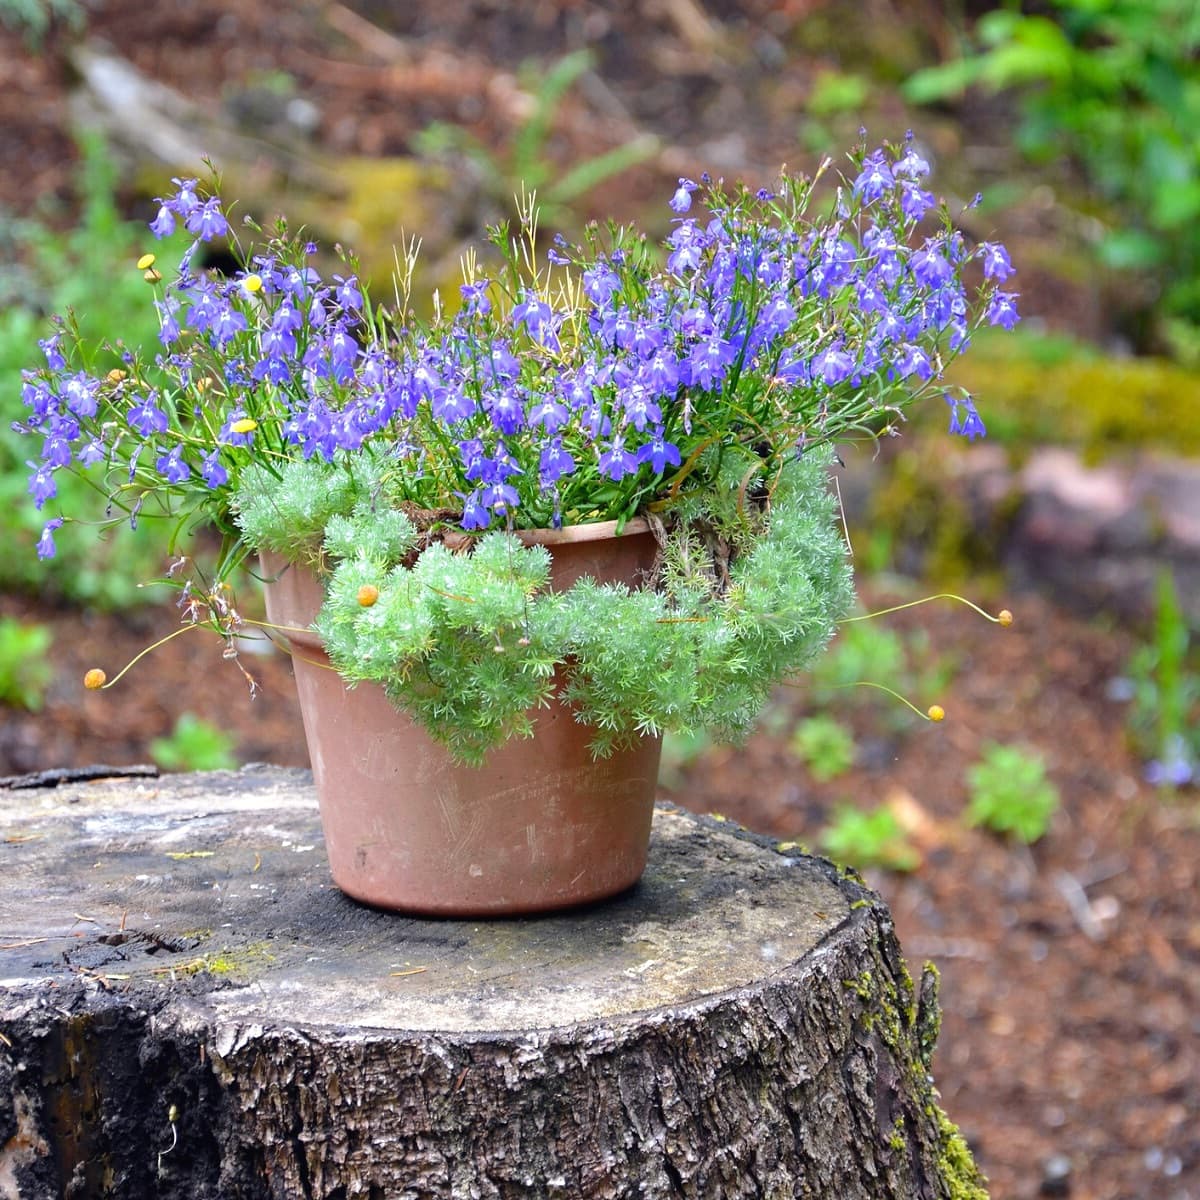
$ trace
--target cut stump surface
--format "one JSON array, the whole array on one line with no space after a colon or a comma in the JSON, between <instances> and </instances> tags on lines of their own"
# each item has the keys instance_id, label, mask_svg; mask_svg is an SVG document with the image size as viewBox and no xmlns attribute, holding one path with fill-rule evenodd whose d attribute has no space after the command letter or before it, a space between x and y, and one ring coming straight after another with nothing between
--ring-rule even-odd
<instances>
[{"instance_id":1,"label":"cut stump surface","mask_svg":"<svg viewBox=\"0 0 1200 1200\"><path fill-rule=\"evenodd\" d=\"M328 881L314 792L307 772L265 768L234 773L91 780L0 791L4 884L0 892L0 1197L377 1198L818 1198L983 1197L966 1148L937 1108L927 1070L937 1006L917 1003L883 903L828 864L711 818L659 809L644 881L616 901L556 916L488 921L431 921L372 910L347 899Z\"/></svg>"}]
</instances>

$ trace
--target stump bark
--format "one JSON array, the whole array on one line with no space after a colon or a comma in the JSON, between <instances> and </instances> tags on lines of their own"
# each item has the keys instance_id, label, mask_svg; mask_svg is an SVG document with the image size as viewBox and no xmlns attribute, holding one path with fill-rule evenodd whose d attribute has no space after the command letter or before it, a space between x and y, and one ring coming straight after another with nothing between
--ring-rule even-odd
<instances>
[{"instance_id":1,"label":"stump bark","mask_svg":"<svg viewBox=\"0 0 1200 1200\"><path fill-rule=\"evenodd\" d=\"M927 1068L937 1003L915 997L886 908L874 894L826 863L714 819L659 809L644 881L614 902L551 917L483 922L414 920L349 901L327 881L314 793L307 773L267 768L203 775L73 781L0 791L4 876L0 907L0 1197L377 1200L603 1198L946 1200L985 1196L966 1147L938 1108Z\"/></svg>"}]
</instances>

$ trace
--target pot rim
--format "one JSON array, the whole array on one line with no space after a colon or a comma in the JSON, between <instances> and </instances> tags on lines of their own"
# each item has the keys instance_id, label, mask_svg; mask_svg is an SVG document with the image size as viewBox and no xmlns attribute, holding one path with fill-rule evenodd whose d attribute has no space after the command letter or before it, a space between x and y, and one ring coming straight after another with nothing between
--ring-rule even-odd
<instances>
[{"instance_id":1,"label":"pot rim","mask_svg":"<svg viewBox=\"0 0 1200 1200\"><path fill-rule=\"evenodd\" d=\"M525 544L547 546L597 541L619 536L635 535L650 532L650 524L644 517L633 517L626 520L620 534L616 533L621 522L614 520L565 526L558 528L515 530L514 534Z\"/></svg>"}]
</instances>

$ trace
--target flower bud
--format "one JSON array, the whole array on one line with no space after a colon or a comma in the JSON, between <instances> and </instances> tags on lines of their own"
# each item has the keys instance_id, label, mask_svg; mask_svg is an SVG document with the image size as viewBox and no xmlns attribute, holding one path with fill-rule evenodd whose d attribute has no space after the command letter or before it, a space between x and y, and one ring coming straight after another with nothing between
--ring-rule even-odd
<instances>
[{"instance_id":1,"label":"flower bud","mask_svg":"<svg viewBox=\"0 0 1200 1200\"><path fill-rule=\"evenodd\" d=\"M1010 610L1004 609L998 613L998 623L1002 626L1007 627L1013 625L1014 617Z\"/></svg>"},{"instance_id":2,"label":"flower bud","mask_svg":"<svg viewBox=\"0 0 1200 1200\"><path fill-rule=\"evenodd\" d=\"M137 269L145 271L152 267L156 261L156 255L152 253L146 253L139 258L137 262Z\"/></svg>"},{"instance_id":3,"label":"flower bud","mask_svg":"<svg viewBox=\"0 0 1200 1200\"><path fill-rule=\"evenodd\" d=\"M236 434L244 434L252 432L258 428L258 422L252 418L243 418L234 422L230 427L231 431Z\"/></svg>"},{"instance_id":4,"label":"flower bud","mask_svg":"<svg viewBox=\"0 0 1200 1200\"><path fill-rule=\"evenodd\" d=\"M127 378L127 372L119 368L114 368L108 372L106 377L108 382L115 384L120 382Z\"/></svg>"},{"instance_id":5,"label":"flower bud","mask_svg":"<svg viewBox=\"0 0 1200 1200\"><path fill-rule=\"evenodd\" d=\"M161 281L162 277L161 273L152 267L144 271L143 277L147 283L155 284Z\"/></svg>"},{"instance_id":6,"label":"flower bud","mask_svg":"<svg viewBox=\"0 0 1200 1200\"><path fill-rule=\"evenodd\" d=\"M86 673L83 680L85 688L91 690L95 690L103 687L107 680L106 672L99 668L91 668Z\"/></svg>"},{"instance_id":7,"label":"flower bud","mask_svg":"<svg viewBox=\"0 0 1200 1200\"><path fill-rule=\"evenodd\" d=\"M260 276L256 274L248 274L241 282L241 286L246 293L254 294L260 291L263 286L263 282Z\"/></svg>"},{"instance_id":8,"label":"flower bud","mask_svg":"<svg viewBox=\"0 0 1200 1200\"><path fill-rule=\"evenodd\" d=\"M943 721L945 717L945 711L943 707L936 704L932 704L927 711L928 718L935 723Z\"/></svg>"},{"instance_id":9,"label":"flower bud","mask_svg":"<svg viewBox=\"0 0 1200 1200\"><path fill-rule=\"evenodd\" d=\"M358 589L357 596L357 603L364 608L373 606L377 602L379 595L379 589L375 586L371 584L364 584Z\"/></svg>"}]
</instances>

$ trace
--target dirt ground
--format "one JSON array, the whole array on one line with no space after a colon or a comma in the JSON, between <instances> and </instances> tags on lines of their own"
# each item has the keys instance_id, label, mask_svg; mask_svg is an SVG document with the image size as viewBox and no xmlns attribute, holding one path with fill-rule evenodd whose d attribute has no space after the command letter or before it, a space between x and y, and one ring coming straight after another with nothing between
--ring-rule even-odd
<instances>
[{"instance_id":1,"label":"dirt ground","mask_svg":"<svg viewBox=\"0 0 1200 1200\"><path fill-rule=\"evenodd\" d=\"M777 717L742 749L711 748L680 769L670 798L789 840L812 843L837 802L891 803L910 825L924 861L912 875L869 874L891 905L914 972L928 958L942 969L945 1022L934 1069L948 1112L963 1128L999 1200L1065 1195L1080 1200L1200 1200L1200 823L1194 793L1167 800L1146 785L1124 734L1125 709L1109 689L1133 650L1132 634L1109 621L1067 613L1046 596L1005 597L1018 622L1004 632L959 607L933 606L887 618L898 629L924 628L958 669L939 701L950 715L942 726L881 720L876 704L854 710L861 765L832 784L815 784L788 748L788 729L808 703L802 689L781 695ZM567 109L555 153L602 149L620 131L650 126L691 162L713 148L751 164L785 158L788 89L801 89L814 60L790 51L803 18L838 6L793 0L750 3L528 4L517 19L503 4L466 0L403 6L386 31L416 53L425 72L418 87L386 64L389 43L353 17L384 24L392 5L297 4L282 12L236 0L177 0L152 6L96 5L88 24L149 73L202 99L282 70L320 108L319 142L335 152L405 154L413 131L434 117L469 121L483 139L504 139L512 123L503 105L487 102L525 55L555 56L585 39L597 49L611 102L598 95ZM0 712L0 776L59 766L147 762L149 743L189 710L237 734L239 760L306 763L287 657L242 652L262 688L252 702L239 672L203 632L177 638L149 656L114 690L90 694L78 685L86 668L101 664L109 674L175 627L170 607L119 617L53 610L30 598L0 597L0 614L39 620L54 629L53 681L42 713ZM69 196L73 146L66 133L67 67L60 34L36 57L12 34L0 39L0 156L23 169L0 173L0 202L21 212L38 196ZM1030 850L963 826L964 772L987 741L1023 743L1043 754L1063 802L1048 835ZM898 2L863 6L923 19L930 6ZM626 186L619 198L633 203L662 180L651 175ZM769 96L753 82L785 50ZM717 56L705 40L715 30L732 49Z\"/></svg>"}]
</instances>

